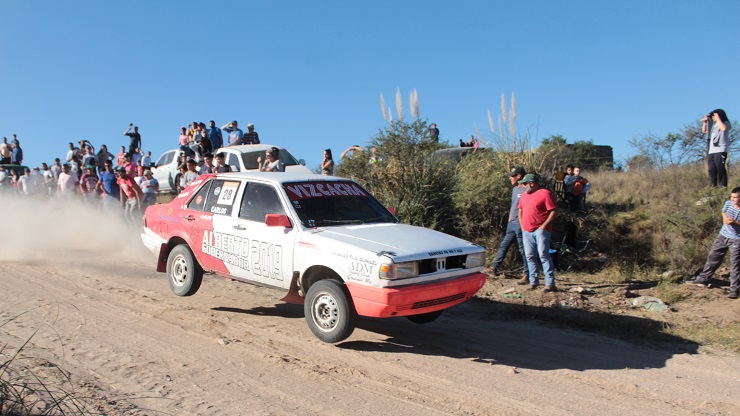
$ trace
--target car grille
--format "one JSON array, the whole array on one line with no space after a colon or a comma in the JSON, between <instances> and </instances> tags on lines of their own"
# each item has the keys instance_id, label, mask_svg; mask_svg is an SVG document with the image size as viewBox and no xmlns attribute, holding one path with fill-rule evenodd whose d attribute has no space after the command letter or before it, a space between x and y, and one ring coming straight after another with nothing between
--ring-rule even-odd
<instances>
[{"instance_id":1,"label":"car grille","mask_svg":"<svg viewBox=\"0 0 740 416\"><path fill-rule=\"evenodd\" d=\"M429 307L434 306L441 305L459 300L465 298L466 294L465 292L445 297L427 300L415 302L414 304L398 305L396 309L399 311L405 310L409 310L420 309Z\"/></svg>"},{"instance_id":2,"label":"car grille","mask_svg":"<svg viewBox=\"0 0 740 416\"><path fill-rule=\"evenodd\" d=\"M458 256L452 256L445 258L437 258L427 259L419 261L419 274L422 275L447 270L459 269L464 268L466 260L466 255L460 255Z\"/></svg>"}]
</instances>

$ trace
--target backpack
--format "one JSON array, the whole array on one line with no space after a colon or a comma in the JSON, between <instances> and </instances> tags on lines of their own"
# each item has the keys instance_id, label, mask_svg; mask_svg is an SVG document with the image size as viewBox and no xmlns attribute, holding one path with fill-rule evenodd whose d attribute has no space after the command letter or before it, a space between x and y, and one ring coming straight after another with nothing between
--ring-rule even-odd
<instances>
[{"instance_id":1,"label":"backpack","mask_svg":"<svg viewBox=\"0 0 740 416\"><path fill-rule=\"evenodd\" d=\"M585 178L581 178L580 180L576 180L574 183L572 190L572 195L577 196L579 196L583 191L584 187L588 182L589 181Z\"/></svg>"}]
</instances>

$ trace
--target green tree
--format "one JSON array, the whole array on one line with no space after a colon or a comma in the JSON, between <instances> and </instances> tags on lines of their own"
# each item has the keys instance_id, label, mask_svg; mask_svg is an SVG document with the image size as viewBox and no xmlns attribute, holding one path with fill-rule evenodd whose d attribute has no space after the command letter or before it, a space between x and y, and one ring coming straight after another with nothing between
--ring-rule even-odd
<instances>
[{"instance_id":1,"label":"green tree","mask_svg":"<svg viewBox=\"0 0 740 416\"><path fill-rule=\"evenodd\" d=\"M451 196L454 185L454 166L446 162L435 160L432 156L434 151L447 147L445 143L439 143L429 140L429 132L427 123L416 118L412 123L402 120L393 122L381 130L372 138L369 146L362 151L343 161L337 168L337 175L352 178L364 186L383 203L396 209L396 214L403 222L436 229L450 233L454 231L453 214Z\"/></svg>"}]
</instances>

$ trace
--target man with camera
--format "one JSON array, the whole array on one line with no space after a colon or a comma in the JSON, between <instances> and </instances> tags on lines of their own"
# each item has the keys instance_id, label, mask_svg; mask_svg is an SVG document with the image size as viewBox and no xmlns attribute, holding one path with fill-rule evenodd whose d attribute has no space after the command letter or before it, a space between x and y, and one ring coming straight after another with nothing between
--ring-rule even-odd
<instances>
[{"instance_id":1,"label":"man with camera","mask_svg":"<svg viewBox=\"0 0 740 416\"><path fill-rule=\"evenodd\" d=\"M727 151L729 144L729 135L731 127L730 123L724 110L720 109L716 109L701 119L703 133L708 133L707 137L709 142L708 156L707 161L711 187L721 186L727 188L727 173L726 169Z\"/></svg>"}]
</instances>

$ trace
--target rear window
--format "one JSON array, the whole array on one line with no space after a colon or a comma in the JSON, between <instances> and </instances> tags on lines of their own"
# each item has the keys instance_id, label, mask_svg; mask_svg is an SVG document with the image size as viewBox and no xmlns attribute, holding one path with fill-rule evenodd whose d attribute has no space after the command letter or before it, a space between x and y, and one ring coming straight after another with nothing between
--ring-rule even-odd
<instances>
[{"instance_id":1,"label":"rear window","mask_svg":"<svg viewBox=\"0 0 740 416\"><path fill-rule=\"evenodd\" d=\"M221 215L231 215L236 198L235 197L241 183L240 181L218 179L214 179L209 184L204 185L202 190L208 187L203 202L203 211ZM201 192L199 191L195 198L191 202L199 203L197 199Z\"/></svg>"}]
</instances>

